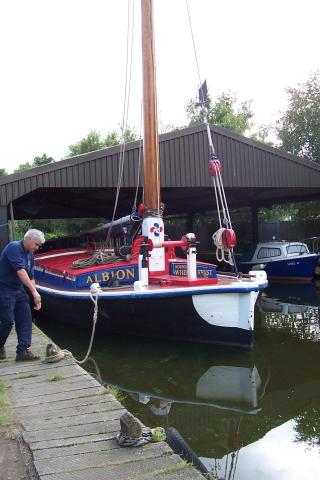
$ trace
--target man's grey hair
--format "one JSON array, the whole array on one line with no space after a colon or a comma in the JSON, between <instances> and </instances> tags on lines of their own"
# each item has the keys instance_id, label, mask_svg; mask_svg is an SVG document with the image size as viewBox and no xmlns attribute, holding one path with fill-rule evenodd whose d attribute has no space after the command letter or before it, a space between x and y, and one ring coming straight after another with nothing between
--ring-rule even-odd
<instances>
[{"instance_id":1,"label":"man's grey hair","mask_svg":"<svg viewBox=\"0 0 320 480\"><path fill-rule=\"evenodd\" d=\"M26 233L25 232L24 239L30 239L34 241L38 242L42 244L45 242L45 237L43 232L39 230L35 229L29 229Z\"/></svg>"}]
</instances>

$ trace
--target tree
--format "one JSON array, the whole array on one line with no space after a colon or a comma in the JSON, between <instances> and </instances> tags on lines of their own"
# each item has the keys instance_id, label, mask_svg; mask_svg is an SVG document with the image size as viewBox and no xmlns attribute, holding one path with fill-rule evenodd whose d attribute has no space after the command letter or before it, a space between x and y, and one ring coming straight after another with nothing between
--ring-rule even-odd
<instances>
[{"instance_id":1,"label":"tree","mask_svg":"<svg viewBox=\"0 0 320 480\"><path fill-rule=\"evenodd\" d=\"M320 423L320 411L319 407L313 399L310 405L295 417L296 442L297 441L305 443L310 447L319 447Z\"/></svg>"},{"instance_id":2,"label":"tree","mask_svg":"<svg viewBox=\"0 0 320 480\"><path fill-rule=\"evenodd\" d=\"M282 148L292 154L299 155L316 162L320 162L320 72L314 72L304 84L300 84L298 88L287 88L288 99L288 108L281 118L277 123L277 133L282 144Z\"/></svg>"},{"instance_id":3,"label":"tree","mask_svg":"<svg viewBox=\"0 0 320 480\"><path fill-rule=\"evenodd\" d=\"M16 173L17 173L33 168L33 167L32 163L28 162L21 164L13 171Z\"/></svg>"},{"instance_id":4,"label":"tree","mask_svg":"<svg viewBox=\"0 0 320 480\"><path fill-rule=\"evenodd\" d=\"M52 157L48 157L45 153L40 157L38 156L34 157L33 163L27 162L19 165L14 171L16 173L20 172L46 164L50 163L54 163L54 159Z\"/></svg>"},{"instance_id":5,"label":"tree","mask_svg":"<svg viewBox=\"0 0 320 480\"><path fill-rule=\"evenodd\" d=\"M205 113L207 117L208 122L227 129L239 134L244 134L250 127L250 120L253 116L250 102L246 101L238 103L235 95L230 92L222 92L213 105L210 95L207 96L205 112L200 107L197 99L191 99L187 105L187 114L190 121L189 126L197 125L204 123Z\"/></svg>"},{"instance_id":6,"label":"tree","mask_svg":"<svg viewBox=\"0 0 320 480\"><path fill-rule=\"evenodd\" d=\"M274 127L269 126L265 125L259 125L257 131L251 134L250 137L252 139L259 142L264 143L270 146L275 147L275 145L269 138L269 134L273 132L274 131Z\"/></svg>"},{"instance_id":7,"label":"tree","mask_svg":"<svg viewBox=\"0 0 320 480\"><path fill-rule=\"evenodd\" d=\"M5 169L6 168L0 168L0 176L4 176L8 174L7 173Z\"/></svg>"},{"instance_id":8,"label":"tree","mask_svg":"<svg viewBox=\"0 0 320 480\"><path fill-rule=\"evenodd\" d=\"M41 157L37 156L34 158L32 166L39 166L50 163L54 163L55 162L53 158L51 157L49 157L44 153Z\"/></svg>"},{"instance_id":9,"label":"tree","mask_svg":"<svg viewBox=\"0 0 320 480\"><path fill-rule=\"evenodd\" d=\"M122 135L119 134L114 130L108 133L106 138L102 138L101 134L95 130L91 130L88 135L81 140L75 144L69 146L69 150L67 156L73 156L78 155L92 151L110 147L112 146L119 145L122 141ZM137 136L135 132L129 128L125 132L124 137L125 143L130 142L136 140Z\"/></svg>"}]
</instances>

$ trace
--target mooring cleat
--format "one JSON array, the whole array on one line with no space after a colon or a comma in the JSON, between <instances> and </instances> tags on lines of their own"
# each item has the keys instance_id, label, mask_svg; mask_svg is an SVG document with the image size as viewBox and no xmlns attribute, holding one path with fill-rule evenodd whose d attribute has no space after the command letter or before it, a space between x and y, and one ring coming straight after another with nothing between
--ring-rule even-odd
<instances>
[{"instance_id":1,"label":"mooring cleat","mask_svg":"<svg viewBox=\"0 0 320 480\"><path fill-rule=\"evenodd\" d=\"M54 363L59 361L65 358L65 353L59 349L56 345L52 344L47 344L46 351L46 356L44 362L49 363Z\"/></svg>"}]
</instances>

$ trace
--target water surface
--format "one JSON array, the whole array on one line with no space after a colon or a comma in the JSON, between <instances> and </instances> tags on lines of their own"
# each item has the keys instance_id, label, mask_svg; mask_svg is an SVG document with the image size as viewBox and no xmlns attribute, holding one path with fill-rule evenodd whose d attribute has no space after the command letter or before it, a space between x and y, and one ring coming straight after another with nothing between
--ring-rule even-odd
<instances>
[{"instance_id":1,"label":"water surface","mask_svg":"<svg viewBox=\"0 0 320 480\"><path fill-rule=\"evenodd\" d=\"M308 285L275 285L268 286L259 299L256 308L256 340L254 350L247 352L214 346L111 336L99 333L95 339L91 359L86 366L87 370L95 375L105 384L116 386L125 394L124 405L148 426L174 426L211 471L215 472L220 479L236 480L293 479L319 479L320 465L320 323L319 318L320 290ZM85 354L89 341L90 333L74 329L62 324L42 319L38 325L62 348L67 348L79 357Z\"/></svg>"}]
</instances>

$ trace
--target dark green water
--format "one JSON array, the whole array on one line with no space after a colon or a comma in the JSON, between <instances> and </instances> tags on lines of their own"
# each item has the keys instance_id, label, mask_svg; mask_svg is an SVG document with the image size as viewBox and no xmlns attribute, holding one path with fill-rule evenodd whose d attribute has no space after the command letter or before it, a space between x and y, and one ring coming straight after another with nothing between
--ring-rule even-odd
<instances>
[{"instance_id":1,"label":"dark green water","mask_svg":"<svg viewBox=\"0 0 320 480\"><path fill-rule=\"evenodd\" d=\"M320 324L319 316L320 291L311 286L283 285L271 285L258 301L256 309L256 342L253 351L245 352L212 346L131 338L122 338L99 334L95 339L92 355L94 361L88 361L86 369L99 377L103 383L118 386L125 394L124 405L148 426L174 426L208 467L222 479L253 480L259 479L295 480L320 478ZM89 332L79 331L62 324L41 320L38 325L62 348L67 348L79 357L85 354L89 340Z\"/></svg>"}]
</instances>

